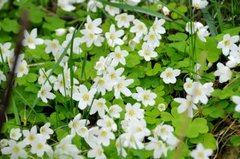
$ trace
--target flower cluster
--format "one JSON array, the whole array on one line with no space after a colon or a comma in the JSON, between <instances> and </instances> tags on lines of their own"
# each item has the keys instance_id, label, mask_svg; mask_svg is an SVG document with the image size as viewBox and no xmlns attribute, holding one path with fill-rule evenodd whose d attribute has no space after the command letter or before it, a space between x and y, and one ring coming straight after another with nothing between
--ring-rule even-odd
<instances>
[{"instance_id":1,"label":"flower cluster","mask_svg":"<svg viewBox=\"0 0 240 159\"><path fill-rule=\"evenodd\" d=\"M214 90L213 87L213 83L211 82L207 82L209 83L202 84L199 82L195 82L189 78L187 78L186 81L183 86L184 86L184 90L185 90L187 94L186 98L176 98L173 100L179 103L180 103L178 110L179 113L183 113L183 112L187 111L187 115L192 118L194 116L193 113L193 109L197 110L198 109L196 105L197 104L199 103L206 104L208 103L208 98Z\"/></svg>"}]
</instances>

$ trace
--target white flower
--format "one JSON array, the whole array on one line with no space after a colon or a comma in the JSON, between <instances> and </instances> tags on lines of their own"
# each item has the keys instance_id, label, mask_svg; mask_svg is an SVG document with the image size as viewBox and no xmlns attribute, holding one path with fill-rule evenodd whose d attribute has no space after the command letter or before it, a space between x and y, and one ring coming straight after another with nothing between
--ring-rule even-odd
<instances>
[{"instance_id":1,"label":"white flower","mask_svg":"<svg viewBox=\"0 0 240 159\"><path fill-rule=\"evenodd\" d=\"M198 22L187 22L186 25L185 29L187 33L188 31L189 34L193 34L197 32L200 28L204 27L202 23Z\"/></svg>"},{"instance_id":2,"label":"white flower","mask_svg":"<svg viewBox=\"0 0 240 159\"><path fill-rule=\"evenodd\" d=\"M79 92L76 92L74 93L72 98L76 101L79 101L78 107L80 107L78 108L82 110L85 109L88 105L89 107L93 99L96 92L96 89L92 88L89 91L85 85L80 85L79 88Z\"/></svg>"},{"instance_id":3,"label":"white flower","mask_svg":"<svg viewBox=\"0 0 240 159\"><path fill-rule=\"evenodd\" d=\"M54 99L56 97L55 94L54 94L50 92L52 89L52 87L47 83L42 85L40 90L38 91L38 95L37 95L39 99L40 97L42 101L46 103L48 102L48 99Z\"/></svg>"},{"instance_id":4,"label":"white flower","mask_svg":"<svg viewBox=\"0 0 240 159\"><path fill-rule=\"evenodd\" d=\"M192 2L192 6L197 9L203 9L208 5L208 1L206 0L193 0Z\"/></svg>"},{"instance_id":5,"label":"white flower","mask_svg":"<svg viewBox=\"0 0 240 159\"><path fill-rule=\"evenodd\" d=\"M6 81L6 77L2 71L0 69L0 85L2 81Z\"/></svg>"},{"instance_id":6,"label":"white flower","mask_svg":"<svg viewBox=\"0 0 240 159\"><path fill-rule=\"evenodd\" d=\"M144 117L144 110L140 108L142 106L138 103L136 103L132 105L129 103L127 103L125 109L126 109L125 118L126 119L130 119L134 118L141 119Z\"/></svg>"},{"instance_id":7,"label":"white flower","mask_svg":"<svg viewBox=\"0 0 240 159\"><path fill-rule=\"evenodd\" d=\"M131 91L127 88L128 86L134 82L134 80L132 79L127 79L126 81L125 76L122 76L121 78L117 80L115 85L114 86L114 94L115 98L119 98L121 97L120 94L121 93L128 97L132 95Z\"/></svg>"},{"instance_id":8,"label":"white flower","mask_svg":"<svg viewBox=\"0 0 240 159\"><path fill-rule=\"evenodd\" d=\"M71 135L75 135L76 134L84 138L85 137L88 135L88 130L87 126L90 122L88 120L84 119L79 119L81 118L81 114L77 114L72 121L69 122L68 127L71 128Z\"/></svg>"},{"instance_id":9,"label":"white flower","mask_svg":"<svg viewBox=\"0 0 240 159\"><path fill-rule=\"evenodd\" d=\"M103 118L98 120L97 123L98 126L105 128L110 130L115 131L117 130L117 126L112 118L108 117L109 116L104 116Z\"/></svg>"},{"instance_id":10,"label":"white flower","mask_svg":"<svg viewBox=\"0 0 240 159\"><path fill-rule=\"evenodd\" d=\"M149 43L143 43L142 48L139 52L138 50L138 53L142 58L143 56L146 61L150 61L151 59L152 58L157 57L158 53L157 55L157 52L154 51L154 47L153 46L148 44Z\"/></svg>"},{"instance_id":11,"label":"white flower","mask_svg":"<svg viewBox=\"0 0 240 159\"><path fill-rule=\"evenodd\" d=\"M197 34L200 40L204 42L206 42L206 36L207 38L210 34L207 29L210 28L208 26L204 26L204 27L199 28L197 32Z\"/></svg>"},{"instance_id":12,"label":"white flower","mask_svg":"<svg viewBox=\"0 0 240 159\"><path fill-rule=\"evenodd\" d=\"M108 111L108 109L106 105L106 100L103 98L99 98L101 99L94 99L94 100L89 113L91 115L97 112L98 112L98 113L101 118L104 117L105 113L105 111Z\"/></svg>"},{"instance_id":13,"label":"white flower","mask_svg":"<svg viewBox=\"0 0 240 159\"><path fill-rule=\"evenodd\" d=\"M53 130L49 127L52 125L48 122L49 123L45 123L40 129L40 134L44 136L46 139L50 139L50 135L53 134Z\"/></svg>"},{"instance_id":14,"label":"white flower","mask_svg":"<svg viewBox=\"0 0 240 159\"><path fill-rule=\"evenodd\" d=\"M198 28L196 22L190 22L186 23L185 29L187 33L188 32L189 34L193 34L197 32Z\"/></svg>"},{"instance_id":15,"label":"white flower","mask_svg":"<svg viewBox=\"0 0 240 159\"><path fill-rule=\"evenodd\" d=\"M103 19L99 18L92 20L90 16L87 16L87 22L83 25L85 25L85 29L90 32L95 34L99 34L102 33L102 29L99 27L102 22L102 20Z\"/></svg>"},{"instance_id":16,"label":"white flower","mask_svg":"<svg viewBox=\"0 0 240 159\"><path fill-rule=\"evenodd\" d=\"M123 146L124 138L125 137L121 135L118 139L117 137L115 144L116 143L115 145L117 149L118 155L120 155L124 157L124 159L127 155L127 153Z\"/></svg>"},{"instance_id":17,"label":"white flower","mask_svg":"<svg viewBox=\"0 0 240 159\"><path fill-rule=\"evenodd\" d=\"M140 87L138 87L136 88L137 92L138 93L134 93L133 92L132 97L138 101L141 101L142 102L144 106L149 106L147 105L153 106L155 103L155 99L157 96L157 95L149 90L146 90Z\"/></svg>"},{"instance_id":18,"label":"white flower","mask_svg":"<svg viewBox=\"0 0 240 159\"><path fill-rule=\"evenodd\" d=\"M148 142L145 148L148 150L153 150L153 158L161 158L161 157L163 154L166 158L167 152L167 148L166 146L162 141L152 137L148 137L149 141L150 140L149 144Z\"/></svg>"},{"instance_id":19,"label":"white flower","mask_svg":"<svg viewBox=\"0 0 240 159\"><path fill-rule=\"evenodd\" d=\"M72 140L74 136L75 135L66 135L68 136L64 137L56 147L55 153L59 155L60 156L62 155L66 157L67 156L73 158L80 158L81 156L79 155L80 151L73 143L72 145Z\"/></svg>"},{"instance_id":20,"label":"white flower","mask_svg":"<svg viewBox=\"0 0 240 159\"><path fill-rule=\"evenodd\" d=\"M1 149L9 145L8 142L10 141L7 139L1 139L0 142L0 149Z\"/></svg>"},{"instance_id":21,"label":"white flower","mask_svg":"<svg viewBox=\"0 0 240 159\"><path fill-rule=\"evenodd\" d=\"M139 4L141 0L126 0L126 3L129 5L134 6L138 5L138 2Z\"/></svg>"},{"instance_id":22,"label":"white flower","mask_svg":"<svg viewBox=\"0 0 240 159\"><path fill-rule=\"evenodd\" d=\"M56 80L57 79L53 76L52 75L48 78L47 78L49 75L51 71L52 70L45 71L45 69L43 68L38 70L40 71L39 72L38 83L42 85L43 84L46 82L54 83Z\"/></svg>"},{"instance_id":23,"label":"white flower","mask_svg":"<svg viewBox=\"0 0 240 159\"><path fill-rule=\"evenodd\" d=\"M170 134L166 140L166 142L168 146L169 149L172 150L176 149L177 144L178 146L179 140L172 134Z\"/></svg>"},{"instance_id":24,"label":"white flower","mask_svg":"<svg viewBox=\"0 0 240 159\"><path fill-rule=\"evenodd\" d=\"M106 76L102 77L96 76L98 77L95 77L93 81L94 81L94 84L91 86L94 88L103 95L105 95L107 89L108 91L112 90L112 82L110 85L108 82Z\"/></svg>"},{"instance_id":25,"label":"white flower","mask_svg":"<svg viewBox=\"0 0 240 159\"><path fill-rule=\"evenodd\" d=\"M213 83L206 83L203 85L199 82L194 82L192 88L192 90L190 90L189 95L193 96L192 97L193 104L194 103L203 102L201 103L206 104L207 104L208 100L208 96L210 96L213 91L213 87L212 89Z\"/></svg>"},{"instance_id":26,"label":"white flower","mask_svg":"<svg viewBox=\"0 0 240 159\"><path fill-rule=\"evenodd\" d=\"M214 73L215 76L219 76L219 82L222 83L226 82L231 79L232 73L232 72L229 67L223 65L222 63L218 62L217 64L217 68L218 68Z\"/></svg>"},{"instance_id":27,"label":"white flower","mask_svg":"<svg viewBox=\"0 0 240 159\"><path fill-rule=\"evenodd\" d=\"M57 36L61 36L65 34L67 31L65 28L59 28L55 30Z\"/></svg>"},{"instance_id":28,"label":"white flower","mask_svg":"<svg viewBox=\"0 0 240 159\"><path fill-rule=\"evenodd\" d=\"M111 140L115 139L115 135L110 131L112 130L103 127L102 128L98 130L97 134L97 138L99 143L105 146L109 146L110 144L110 139L113 139Z\"/></svg>"},{"instance_id":29,"label":"white flower","mask_svg":"<svg viewBox=\"0 0 240 159\"><path fill-rule=\"evenodd\" d=\"M173 84L176 83L177 79L176 81L176 77L180 75L180 70L178 69L173 70L173 69L169 67L165 69L165 71L160 74L160 77L163 79L164 83L168 84L171 83Z\"/></svg>"},{"instance_id":30,"label":"white flower","mask_svg":"<svg viewBox=\"0 0 240 159\"><path fill-rule=\"evenodd\" d=\"M166 110L166 105L163 103L158 104L158 107L157 107L160 112L162 112Z\"/></svg>"},{"instance_id":31,"label":"white flower","mask_svg":"<svg viewBox=\"0 0 240 159\"><path fill-rule=\"evenodd\" d=\"M88 151L87 156L91 158L100 159L106 159L106 157L104 153L104 151L101 145L95 144L96 145L92 146L92 149Z\"/></svg>"},{"instance_id":32,"label":"white flower","mask_svg":"<svg viewBox=\"0 0 240 159\"><path fill-rule=\"evenodd\" d=\"M179 102L177 103L181 103L180 104L177 110L178 110L178 113L182 113L186 111L187 111L187 113L188 117L192 118L193 116L193 109L197 110L198 109L194 103L193 104L192 98L191 96L187 96L185 100L185 98L175 98L174 101Z\"/></svg>"},{"instance_id":33,"label":"white flower","mask_svg":"<svg viewBox=\"0 0 240 159\"><path fill-rule=\"evenodd\" d=\"M60 50L62 49L61 45L60 45L58 40L56 39L52 39L54 40L45 40L46 48L45 47L45 52L49 54L50 53L52 52L53 54L57 54L59 51Z\"/></svg>"},{"instance_id":34,"label":"white flower","mask_svg":"<svg viewBox=\"0 0 240 159\"><path fill-rule=\"evenodd\" d=\"M234 68L235 67L239 64L240 64L240 61L236 58L230 55L231 56L228 56L229 61L226 62L226 66L230 68Z\"/></svg>"},{"instance_id":35,"label":"white flower","mask_svg":"<svg viewBox=\"0 0 240 159\"><path fill-rule=\"evenodd\" d=\"M36 45L40 45L44 43L44 41L42 39L38 38L37 37L37 28L35 28L31 31L30 35L25 29L24 34L24 38L23 43L22 41L23 46L27 46L31 49L35 49L36 47Z\"/></svg>"},{"instance_id":36,"label":"white flower","mask_svg":"<svg viewBox=\"0 0 240 159\"><path fill-rule=\"evenodd\" d=\"M103 8L103 7L102 3L97 1L98 0L90 0L87 5L87 11L89 11L89 10L93 12L96 12L97 10L97 8Z\"/></svg>"},{"instance_id":37,"label":"white flower","mask_svg":"<svg viewBox=\"0 0 240 159\"><path fill-rule=\"evenodd\" d=\"M112 60L112 61L111 65L114 66L116 66L120 63L123 65L127 64L126 63L125 57L128 56L129 53L125 50L120 50L122 49L118 46L117 46L114 51L115 52L111 52L109 55L109 56Z\"/></svg>"},{"instance_id":38,"label":"white flower","mask_svg":"<svg viewBox=\"0 0 240 159\"><path fill-rule=\"evenodd\" d=\"M189 79L191 78L186 78L186 81L183 86L184 86L184 90L189 94L191 94L191 93L193 89L193 84L194 84L193 80Z\"/></svg>"},{"instance_id":39,"label":"white flower","mask_svg":"<svg viewBox=\"0 0 240 159\"><path fill-rule=\"evenodd\" d=\"M150 32L151 30L155 32L155 34L159 33L157 34L162 34L166 33L166 31L164 27L162 26L165 22L165 20L163 19L159 19L158 21L158 18L155 18L155 20L151 28L150 27Z\"/></svg>"},{"instance_id":40,"label":"white flower","mask_svg":"<svg viewBox=\"0 0 240 159\"><path fill-rule=\"evenodd\" d=\"M112 105L109 109L109 115L113 118L119 118L120 117L120 113L122 110L122 108L118 105Z\"/></svg>"},{"instance_id":41,"label":"white flower","mask_svg":"<svg viewBox=\"0 0 240 159\"><path fill-rule=\"evenodd\" d=\"M96 63L95 67L94 67L97 71L97 75L101 75L105 73L107 69L111 64L111 58L106 57L105 59L102 55Z\"/></svg>"},{"instance_id":42,"label":"white flower","mask_svg":"<svg viewBox=\"0 0 240 159\"><path fill-rule=\"evenodd\" d=\"M150 31L144 38L144 39L149 46L158 47L160 44L161 35L153 30L151 28Z\"/></svg>"},{"instance_id":43,"label":"white flower","mask_svg":"<svg viewBox=\"0 0 240 159\"><path fill-rule=\"evenodd\" d=\"M231 100L236 104L235 109L236 112L240 112L240 97L238 96L232 96Z\"/></svg>"},{"instance_id":44,"label":"white flower","mask_svg":"<svg viewBox=\"0 0 240 159\"><path fill-rule=\"evenodd\" d=\"M239 37L238 35L232 36L229 35L231 34L226 34L223 36L223 40L218 43L217 48L223 49L222 50L223 53L226 57L230 52L231 51L237 50L237 45L235 43L239 41Z\"/></svg>"},{"instance_id":45,"label":"white flower","mask_svg":"<svg viewBox=\"0 0 240 159\"><path fill-rule=\"evenodd\" d=\"M124 68L118 68L116 71L113 67L109 67L107 70L107 73L103 76L106 77L107 84L111 87L107 90L111 91L113 86L117 83L117 80L121 78L122 73L124 72Z\"/></svg>"},{"instance_id":46,"label":"white flower","mask_svg":"<svg viewBox=\"0 0 240 159\"><path fill-rule=\"evenodd\" d=\"M72 5L72 2L68 0L58 0L57 5L58 6L65 11L69 11L68 12L75 10L76 7Z\"/></svg>"},{"instance_id":47,"label":"white flower","mask_svg":"<svg viewBox=\"0 0 240 159\"><path fill-rule=\"evenodd\" d=\"M21 157L22 158L26 158L28 157L27 153L24 149L26 145L24 142L25 141L19 142L17 144L17 142L13 140L9 140L11 141L8 141L9 146L7 147L3 147L5 148L1 149L2 154L6 155L10 155L10 158L13 159L17 159Z\"/></svg>"},{"instance_id":48,"label":"white flower","mask_svg":"<svg viewBox=\"0 0 240 159\"><path fill-rule=\"evenodd\" d=\"M144 147L143 143L142 142L142 137L139 135L134 134L134 133L129 132L127 133L122 134L123 138L124 138L123 145L125 147L127 147L137 149L143 149Z\"/></svg>"},{"instance_id":49,"label":"white flower","mask_svg":"<svg viewBox=\"0 0 240 159\"><path fill-rule=\"evenodd\" d=\"M143 35L147 34L147 28L145 24L139 20L137 19L136 18L133 22L134 26L130 28L130 32L135 33L136 33L136 36L140 38L142 38Z\"/></svg>"},{"instance_id":50,"label":"white flower","mask_svg":"<svg viewBox=\"0 0 240 159\"><path fill-rule=\"evenodd\" d=\"M6 57L8 57L14 54L13 51L14 50L10 50L11 46L11 43L9 42L7 42L3 44L0 43L0 62L2 63L6 61Z\"/></svg>"},{"instance_id":51,"label":"white flower","mask_svg":"<svg viewBox=\"0 0 240 159\"><path fill-rule=\"evenodd\" d=\"M147 127L147 124L145 120L144 119L130 118L132 119L127 119L123 120L121 124L122 124L122 127L124 130L126 132L137 135L140 138L138 139L142 139L146 136L149 136L151 132L150 131Z\"/></svg>"},{"instance_id":52,"label":"white flower","mask_svg":"<svg viewBox=\"0 0 240 159\"><path fill-rule=\"evenodd\" d=\"M22 77L24 75L28 74L29 71L27 66L27 62L24 60L20 61L22 62L18 62L16 68L15 73L17 73L17 77Z\"/></svg>"},{"instance_id":53,"label":"white flower","mask_svg":"<svg viewBox=\"0 0 240 159\"><path fill-rule=\"evenodd\" d=\"M24 137L25 137L23 141L27 144L33 144L35 141L36 143L36 141L40 136L39 135L41 134L37 134L37 127L35 126L33 126L30 131L28 130L23 130L22 132Z\"/></svg>"},{"instance_id":54,"label":"white flower","mask_svg":"<svg viewBox=\"0 0 240 159\"><path fill-rule=\"evenodd\" d=\"M39 157L43 157L44 153L46 152L50 154L52 153L52 149L51 146L50 146L46 143L46 139L44 138L40 138L34 142L31 146L32 146L30 151L31 151L32 154L35 154Z\"/></svg>"},{"instance_id":55,"label":"white flower","mask_svg":"<svg viewBox=\"0 0 240 159\"><path fill-rule=\"evenodd\" d=\"M165 16L168 16L170 14L170 10L165 6L163 6L162 11Z\"/></svg>"},{"instance_id":56,"label":"white flower","mask_svg":"<svg viewBox=\"0 0 240 159\"><path fill-rule=\"evenodd\" d=\"M103 41L104 41L104 38L100 35L94 33L90 31L85 29L86 30L82 30L80 31L83 35L82 39L81 37L81 42L83 43L85 42L87 46L87 47L91 47L92 43L93 44L96 46L101 46Z\"/></svg>"},{"instance_id":57,"label":"white flower","mask_svg":"<svg viewBox=\"0 0 240 159\"><path fill-rule=\"evenodd\" d=\"M112 6L107 5L106 4L105 9L109 14L109 15L114 16L115 16L115 15L120 13L120 9Z\"/></svg>"},{"instance_id":58,"label":"white flower","mask_svg":"<svg viewBox=\"0 0 240 159\"><path fill-rule=\"evenodd\" d=\"M197 149L194 149L191 153L191 157L193 157L195 159L210 159L208 158L212 155L213 151L210 149L205 149L201 143L199 143L196 148Z\"/></svg>"},{"instance_id":59,"label":"white flower","mask_svg":"<svg viewBox=\"0 0 240 159\"><path fill-rule=\"evenodd\" d=\"M201 41L206 42L206 36L207 38L210 34L207 29L210 27L208 26L203 26L203 24L199 22L188 22L187 24L186 22L186 26L185 28L186 32L189 32L187 33L192 34L197 33L198 36Z\"/></svg>"},{"instance_id":60,"label":"white flower","mask_svg":"<svg viewBox=\"0 0 240 159\"><path fill-rule=\"evenodd\" d=\"M22 135L21 130L18 128L12 128L10 132L10 138L17 141L18 139L19 141L19 139Z\"/></svg>"},{"instance_id":61,"label":"white flower","mask_svg":"<svg viewBox=\"0 0 240 159\"><path fill-rule=\"evenodd\" d=\"M122 27L129 28L130 26L130 21L131 23L134 19L135 18L134 15L128 15L127 13L123 13L118 15L115 17L116 22L117 20L117 25L120 29Z\"/></svg>"},{"instance_id":62,"label":"white flower","mask_svg":"<svg viewBox=\"0 0 240 159\"><path fill-rule=\"evenodd\" d=\"M231 56L235 58L239 63L240 61L240 45L235 49L231 50L230 55Z\"/></svg>"},{"instance_id":63,"label":"white flower","mask_svg":"<svg viewBox=\"0 0 240 159\"><path fill-rule=\"evenodd\" d=\"M172 134L174 130L172 126L162 123L156 127L153 131L154 137L157 138L155 137L160 137L165 141L170 137L171 137Z\"/></svg>"},{"instance_id":64,"label":"white flower","mask_svg":"<svg viewBox=\"0 0 240 159\"><path fill-rule=\"evenodd\" d=\"M109 45L109 46L114 47L116 45L122 45L124 43L122 39L120 38L124 35L124 31L122 30L120 30L116 31L115 26L113 23L110 27L110 28L109 32L105 33L105 36L107 41Z\"/></svg>"}]
</instances>

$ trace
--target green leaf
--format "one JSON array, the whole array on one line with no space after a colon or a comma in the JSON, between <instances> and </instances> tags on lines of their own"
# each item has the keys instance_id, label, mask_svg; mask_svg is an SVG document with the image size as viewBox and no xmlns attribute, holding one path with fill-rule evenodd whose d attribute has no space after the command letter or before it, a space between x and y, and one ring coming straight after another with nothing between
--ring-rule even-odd
<instances>
[{"instance_id":1,"label":"green leaf","mask_svg":"<svg viewBox=\"0 0 240 159\"><path fill-rule=\"evenodd\" d=\"M55 131L57 136L58 141L62 141L60 140L62 139L69 134L68 131L67 131L63 129L58 129Z\"/></svg>"},{"instance_id":2,"label":"green leaf","mask_svg":"<svg viewBox=\"0 0 240 159\"><path fill-rule=\"evenodd\" d=\"M44 28L50 31L54 31L59 28L64 28L65 24L65 21L57 17L53 17L49 16L51 17L47 17L43 18L47 21L45 23L44 21L43 28Z\"/></svg>"},{"instance_id":3,"label":"green leaf","mask_svg":"<svg viewBox=\"0 0 240 159\"><path fill-rule=\"evenodd\" d=\"M174 48L179 51L181 52L185 52L187 48L187 47L186 43L187 45L186 41L182 41L178 42L171 43L167 46Z\"/></svg>"},{"instance_id":4,"label":"green leaf","mask_svg":"<svg viewBox=\"0 0 240 159\"><path fill-rule=\"evenodd\" d=\"M32 83L36 81L37 81L38 77L38 75L33 73L28 73L26 76L28 82Z\"/></svg>"},{"instance_id":5,"label":"green leaf","mask_svg":"<svg viewBox=\"0 0 240 159\"><path fill-rule=\"evenodd\" d=\"M203 118L198 118L194 119L192 123L189 126L187 130L186 136L190 138L192 138L197 137L200 133L204 133L208 132L207 120Z\"/></svg>"},{"instance_id":6,"label":"green leaf","mask_svg":"<svg viewBox=\"0 0 240 159\"><path fill-rule=\"evenodd\" d=\"M146 71L146 75L151 76L153 76L159 73L160 71L161 65L158 63L155 64L153 68L151 68L151 63L148 63L147 67L148 65L148 70Z\"/></svg>"},{"instance_id":7,"label":"green leaf","mask_svg":"<svg viewBox=\"0 0 240 159\"><path fill-rule=\"evenodd\" d=\"M166 121L172 121L174 118L170 113L166 112L161 112L161 120Z\"/></svg>"},{"instance_id":8,"label":"green leaf","mask_svg":"<svg viewBox=\"0 0 240 159\"><path fill-rule=\"evenodd\" d=\"M188 37L187 34L183 33L178 33L180 32L177 33L173 35L169 35L167 38L168 40L173 41L185 41L187 38Z\"/></svg>"},{"instance_id":9,"label":"green leaf","mask_svg":"<svg viewBox=\"0 0 240 159\"><path fill-rule=\"evenodd\" d=\"M39 7L33 6L28 10L29 12L29 17L31 22L34 23L38 24L42 22L43 18L44 16L45 18L45 12L42 11Z\"/></svg>"},{"instance_id":10,"label":"green leaf","mask_svg":"<svg viewBox=\"0 0 240 159\"><path fill-rule=\"evenodd\" d=\"M206 43L205 45L207 53L207 60L212 63L213 63L219 60L219 58L221 54L221 50L216 47L217 45L217 41L213 38L209 38Z\"/></svg>"},{"instance_id":11,"label":"green leaf","mask_svg":"<svg viewBox=\"0 0 240 159\"><path fill-rule=\"evenodd\" d=\"M135 53L130 53L126 58L126 66L130 68L131 68L139 64L140 64L140 57Z\"/></svg>"},{"instance_id":12,"label":"green leaf","mask_svg":"<svg viewBox=\"0 0 240 159\"><path fill-rule=\"evenodd\" d=\"M14 18L14 20L7 18L6 18L1 22L0 23L1 23L1 27L4 31L9 32L17 33L19 30L19 26L16 20Z\"/></svg>"},{"instance_id":13,"label":"green leaf","mask_svg":"<svg viewBox=\"0 0 240 159\"><path fill-rule=\"evenodd\" d=\"M190 139L191 143L198 144L198 143L202 143L205 148L209 148L210 149L215 150L217 145L216 146L217 142L216 144L216 139L215 139L213 134L209 133L205 134L203 134L196 138L194 138Z\"/></svg>"},{"instance_id":14,"label":"green leaf","mask_svg":"<svg viewBox=\"0 0 240 159\"><path fill-rule=\"evenodd\" d=\"M232 137L231 135L230 142L235 146L240 146L240 135L233 135Z\"/></svg>"},{"instance_id":15,"label":"green leaf","mask_svg":"<svg viewBox=\"0 0 240 159\"><path fill-rule=\"evenodd\" d=\"M208 107L203 108L203 112L202 113L207 116L208 115L213 118L223 118L225 115L225 113L224 109L227 105L228 107L229 102L227 101L222 101L222 100L218 102L214 102L210 103Z\"/></svg>"}]
</instances>

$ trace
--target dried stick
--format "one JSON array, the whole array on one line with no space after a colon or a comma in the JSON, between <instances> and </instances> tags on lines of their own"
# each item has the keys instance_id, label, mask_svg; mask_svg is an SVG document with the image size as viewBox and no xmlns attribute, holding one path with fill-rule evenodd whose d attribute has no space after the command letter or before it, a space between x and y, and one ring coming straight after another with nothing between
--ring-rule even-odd
<instances>
[{"instance_id":1,"label":"dried stick","mask_svg":"<svg viewBox=\"0 0 240 159\"><path fill-rule=\"evenodd\" d=\"M8 75L7 85L3 94L2 100L0 106L0 132L6 119L5 116L5 114L8 108L10 99L11 98L12 90L14 84L15 72L17 66L18 58L23 46L22 47L22 42L24 38L24 29L25 31L28 25L28 13L25 11L24 11L21 17L21 28L18 35L15 48L14 51L15 58L14 61L13 66Z\"/></svg>"}]
</instances>

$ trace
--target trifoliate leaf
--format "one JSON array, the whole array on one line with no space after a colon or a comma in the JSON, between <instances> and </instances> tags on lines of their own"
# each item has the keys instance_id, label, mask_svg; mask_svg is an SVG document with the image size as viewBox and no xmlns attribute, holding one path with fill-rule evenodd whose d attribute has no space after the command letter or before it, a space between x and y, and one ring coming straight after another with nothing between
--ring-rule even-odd
<instances>
[{"instance_id":1,"label":"trifoliate leaf","mask_svg":"<svg viewBox=\"0 0 240 159\"><path fill-rule=\"evenodd\" d=\"M6 18L1 22L0 23L1 23L1 27L4 31L9 32L17 33L19 30L19 26L17 22L18 21L14 19L14 20L7 18Z\"/></svg>"}]
</instances>

